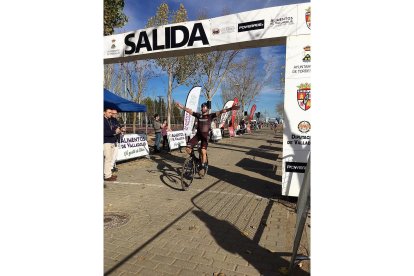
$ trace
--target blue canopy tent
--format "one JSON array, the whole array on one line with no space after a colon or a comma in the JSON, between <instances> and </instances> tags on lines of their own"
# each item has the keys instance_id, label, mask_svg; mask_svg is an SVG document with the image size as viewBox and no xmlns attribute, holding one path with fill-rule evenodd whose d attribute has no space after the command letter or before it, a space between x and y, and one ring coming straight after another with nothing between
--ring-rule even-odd
<instances>
[{"instance_id":1,"label":"blue canopy tent","mask_svg":"<svg viewBox=\"0 0 414 276\"><path fill-rule=\"evenodd\" d=\"M109 108L118 110L120 112L146 112L148 108L144 105L139 104L126 99L119 96L115 94L104 88L104 108ZM146 124L146 128L145 132L147 135L147 131L148 119L145 113Z\"/></svg>"},{"instance_id":2,"label":"blue canopy tent","mask_svg":"<svg viewBox=\"0 0 414 276\"><path fill-rule=\"evenodd\" d=\"M108 107L109 108L118 110L120 112L146 112L147 110L146 106L131 101L123 98L111 92L104 88L104 107Z\"/></svg>"}]
</instances>

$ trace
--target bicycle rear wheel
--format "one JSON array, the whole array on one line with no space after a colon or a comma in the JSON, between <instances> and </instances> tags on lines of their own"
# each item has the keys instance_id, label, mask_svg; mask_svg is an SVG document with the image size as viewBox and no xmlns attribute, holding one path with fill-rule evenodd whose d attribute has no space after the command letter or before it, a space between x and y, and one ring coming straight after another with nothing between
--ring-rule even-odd
<instances>
[{"instance_id":1,"label":"bicycle rear wheel","mask_svg":"<svg viewBox=\"0 0 414 276\"><path fill-rule=\"evenodd\" d=\"M184 191L188 190L194 178L194 161L192 157L188 157L184 162L181 174L181 184Z\"/></svg>"}]
</instances>

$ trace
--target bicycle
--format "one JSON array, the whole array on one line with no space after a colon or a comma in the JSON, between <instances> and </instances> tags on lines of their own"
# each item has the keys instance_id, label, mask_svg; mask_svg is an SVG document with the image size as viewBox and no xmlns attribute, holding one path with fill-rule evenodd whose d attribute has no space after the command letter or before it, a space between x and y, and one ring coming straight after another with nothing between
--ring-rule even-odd
<instances>
[{"instance_id":1,"label":"bicycle","mask_svg":"<svg viewBox=\"0 0 414 276\"><path fill-rule=\"evenodd\" d=\"M194 153L194 149L192 149L190 156L184 161L182 170L181 175L181 184L184 191L187 191L192 183L195 173L199 174L200 178L202 178L207 174L208 168L208 157L206 154L206 164L205 171L204 175L200 175L201 163L201 157L202 155L201 150L201 146L197 144L197 149L199 154L197 158Z\"/></svg>"}]
</instances>

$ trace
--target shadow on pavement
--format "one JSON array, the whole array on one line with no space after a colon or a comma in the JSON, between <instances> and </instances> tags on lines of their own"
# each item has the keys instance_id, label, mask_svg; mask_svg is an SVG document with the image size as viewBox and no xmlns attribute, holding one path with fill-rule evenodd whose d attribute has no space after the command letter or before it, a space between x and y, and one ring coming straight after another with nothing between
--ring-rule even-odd
<instances>
[{"instance_id":1,"label":"shadow on pavement","mask_svg":"<svg viewBox=\"0 0 414 276\"><path fill-rule=\"evenodd\" d=\"M161 181L167 186L172 189L177 190L182 190L181 185L181 166L178 166L174 167L170 164L162 160L166 159L168 159L164 157L168 156L172 158L167 158L170 160L178 163L182 159L179 157L173 156L169 154L162 154L160 157L153 160L157 163L157 171L155 172L161 173L160 178ZM174 161L175 157L176 158L178 159Z\"/></svg>"},{"instance_id":2,"label":"shadow on pavement","mask_svg":"<svg viewBox=\"0 0 414 276\"><path fill-rule=\"evenodd\" d=\"M191 211L209 228L211 235L216 241L219 246L228 252L239 255L244 259L262 275L284 275L279 272L280 269L285 269L289 267L289 262L281 257L289 255L290 257L291 253L274 253L261 246L255 241L250 239L242 234L242 232L227 221L216 219L216 218L198 210ZM297 267L294 275L301 276L310 274Z\"/></svg>"},{"instance_id":3,"label":"shadow on pavement","mask_svg":"<svg viewBox=\"0 0 414 276\"><path fill-rule=\"evenodd\" d=\"M257 148L263 149L277 151L281 151L284 149L281 147L276 147L270 146L262 145Z\"/></svg>"},{"instance_id":4,"label":"shadow on pavement","mask_svg":"<svg viewBox=\"0 0 414 276\"><path fill-rule=\"evenodd\" d=\"M195 207L192 207L186 211L179 216L177 218L167 225L151 238L149 239L143 244L130 253L121 260L115 265L104 273L104 276L106 276L110 275L114 272L120 267L133 257L158 237L167 230L173 225L179 221L189 213Z\"/></svg>"},{"instance_id":5,"label":"shadow on pavement","mask_svg":"<svg viewBox=\"0 0 414 276\"><path fill-rule=\"evenodd\" d=\"M279 144L283 145L283 142L275 140L267 140L266 139L267 143L272 144Z\"/></svg>"},{"instance_id":6,"label":"shadow on pavement","mask_svg":"<svg viewBox=\"0 0 414 276\"><path fill-rule=\"evenodd\" d=\"M276 161L278 156L278 154L274 152L266 151L267 150L253 149L255 150L251 150L245 153L248 155L250 155L254 157L258 157L271 160L272 161Z\"/></svg>"},{"instance_id":7,"label":"shadow on pavement","mask_svg":"<svg viewBox=\"0 0 414 276\"><path fill-rule=\"evenodd\" d=\"M252 177L246 174L233 172L228 171L209 164L208 171L208 175L209 175L233 185L255 194L262 197L267 198L274 197L281 194L281 186L277 183ZM162 156L167 160L175 162L178 164L182 164L186 158L176 156L168 155ZM261 162L267 166L272 170L273 169L272 165L267 163ZM273 176L272 179L278 180L281 176ZM156 160L156 162L161 162L165 164L165 162L161 160ZM179 172L176 176L180 177ZM257 172L260 174L260 171L254 171ZM257 163L254 165L257 166Z\"/></svg>"},{"instance_id":8,"label":"shadow on pavement","mask_svg":"<svg viewBox=\"0 0 414 276\"><path fill-rule=\"evenodd\" d=\"M225 181L230 184L241 188L262 197L267 198L273 197L277 195L281 194L281 186L273 182L256 178L242 173L231 172L214 166L209 166L208 174L218 179Z\"/></svg>"},{"instance_id":9,"label":"shadow on pavement","mask_svg":"<svg viewBox=\"0 0 414 276\"><path fill-rule=\"evenodd\" d=\"M276 171L276 167L271 164L264 162L247 158L245 158L236 163L235 165L249 171L257 173L269 178L279 181L282 181L282 177L280 175L276 175L275 173Z\"/></svg>"}]
</instances>

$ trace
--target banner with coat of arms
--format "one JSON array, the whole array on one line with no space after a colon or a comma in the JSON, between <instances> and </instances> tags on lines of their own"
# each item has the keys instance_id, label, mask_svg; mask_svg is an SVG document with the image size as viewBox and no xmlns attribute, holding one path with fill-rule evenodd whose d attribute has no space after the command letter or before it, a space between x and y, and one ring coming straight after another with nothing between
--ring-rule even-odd
<instances>
[{"instance_id":1,"label":"banner with coat of arms","mask_svg":"<svg viewBox=\"0 0 414 276\"><path fill-rule=\"evenodd\" d=\"M282 174L282 195L293 196L298 196L303 179L308 157L310 152L311 142L311 118L310 113L311 107L311 80L310 76L311 70L311 44L310 35L301 35L297 36L292 36L287 38L286 53L285 91L284 108L284 124L283 147Z\"/></svg>"}]
</instances>

